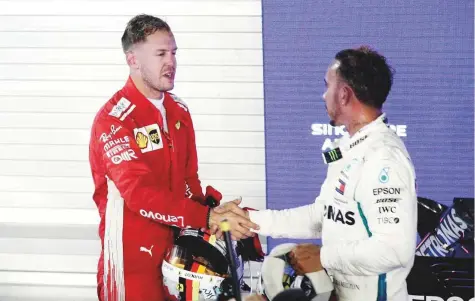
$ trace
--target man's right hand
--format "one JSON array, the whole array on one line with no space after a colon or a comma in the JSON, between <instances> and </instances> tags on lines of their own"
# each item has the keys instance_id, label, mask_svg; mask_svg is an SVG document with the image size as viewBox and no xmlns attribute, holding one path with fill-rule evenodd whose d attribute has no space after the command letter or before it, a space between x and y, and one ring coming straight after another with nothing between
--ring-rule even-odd
<instances>
[{"instance_id":1,"label":"man's right hand","mask_svg":"<svg viewBox=\"0 0 475 301\"><path fill-rule=\"evenodd\" d=\"M220 238L221 234L218 230L219 228L219 224L225 219L229 221L231 235L233 240L237 240L246 238L251 237L255 235L250 229L258 230L259 226L249 220L249 216L248 212L242 209L238 206L242 200L238 199L222 204L222 205L211 210L210 214L209 223L210 229L212 234L216 234Z\"/></svg>"}]
</instances>

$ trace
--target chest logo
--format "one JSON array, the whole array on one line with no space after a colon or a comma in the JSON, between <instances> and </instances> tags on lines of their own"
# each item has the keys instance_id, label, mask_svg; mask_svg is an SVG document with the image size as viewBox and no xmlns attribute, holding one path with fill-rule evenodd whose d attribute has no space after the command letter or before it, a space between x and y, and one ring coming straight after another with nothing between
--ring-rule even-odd
<instances>
[{"instance_id":1,"label":"chest logo","mask_svg":"<svg viewBox=\"0 0 475 301\"><path fill-rule=\"evenodd\" d=\"M137 132L136 137L136 142L140 149L145 149L147 147L148 143L148 137L141 132Z\"/></svg>"},{"instance_id":2,"label":"chest logo","mask_svg":"<svg viewBox=\"0 0 475 301\"><path fill-rule=\"evenodd\" d=\"M339 194L344 195L346 184L342 179L339 179L338 182L336 189L335 189Z\"/></svg>"},{"instance_id":3,"label":"chest logo","mask_svg":"<svg viewBox=\"0 0 475 301\"><path fill-rule=\"evenodd\" d=\"M345 225L350 225L350 226L355 224L355 213L351 211L347 211L345 212L331 205L327 206L326 204L324 207L324 217L336 223L347 224Z\"/></svg>"},{"instance_id":4,"label":"chest logo","mask_svg":"<svg viewBox=\"0 0 475 301\"><path fill-rule=\"evenodd\" d=\"M134 131L135 140L142 153L145 153L157 150L163 148L163 142L158 124L153 124L139 128L135 128Z\"/></svg>"},{"instance_id":5,"label":"chest logo","mask_svg":"<svg viewBox=\"0 0 475 301\"><path fill-rule=\"evenodd\" d=\"M160 144L161 140L160 134L158 130L154 129L149 132L149 136L152 143L156 144Z\"/></svg>"},{"instance_id":6,"label":"chest logo","mask_svg":"<svg viewBox=\"0 0 475 301\"><path fill-rule=\"evenodd\" d=\"M379 181L382 183L387 183L389 180L389 169L390 168L386 167L382 169L379 175Z\"/></svg>"}]
</instances>

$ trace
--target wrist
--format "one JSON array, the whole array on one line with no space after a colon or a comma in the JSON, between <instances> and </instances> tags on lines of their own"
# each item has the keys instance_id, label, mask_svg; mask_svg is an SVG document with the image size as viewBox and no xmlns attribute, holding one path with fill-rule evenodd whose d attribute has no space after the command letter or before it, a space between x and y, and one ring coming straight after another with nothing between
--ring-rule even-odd
<instances>
[{"instance_id":1,"label":"wrist","mask_svg":"<svg viewBox=\"0 0 475 301\"><path fill-rule=\"evenodd\" d=\"M211 218L212 208L210 207L208 207L208 211L206 219L206 228L209 229L211 228L210 222Z\"/></svg>"}]
</instances>

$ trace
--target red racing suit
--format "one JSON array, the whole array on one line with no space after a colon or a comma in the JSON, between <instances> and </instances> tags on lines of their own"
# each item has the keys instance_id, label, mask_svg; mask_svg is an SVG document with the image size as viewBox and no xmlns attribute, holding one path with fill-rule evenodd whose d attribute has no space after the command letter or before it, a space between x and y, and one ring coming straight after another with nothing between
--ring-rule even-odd
<instances>
[{"instance_id":1,"label":"red racing suit","mask_svg":"<svg viewBox=\"0 0 475 301\"><path fill-rule=\"evenodd\" d=\"M188 195L203 196L198 174L197 154L193 124L187 106L175 96L169 93L164 93L164 106L166 110L168 134L164 130L161 112L139 92L130 77L125 86L112 97L98 112L93 123L89 149L89 158L95 189L93 198L98 208L100 216L99 234L102 244L102 250L98 266L98 298L103 301L163 301L161 266L165 251L173 242L172 226L197 228L206 227L209 208L184 196Z\"/></svg>"}]
</instances>

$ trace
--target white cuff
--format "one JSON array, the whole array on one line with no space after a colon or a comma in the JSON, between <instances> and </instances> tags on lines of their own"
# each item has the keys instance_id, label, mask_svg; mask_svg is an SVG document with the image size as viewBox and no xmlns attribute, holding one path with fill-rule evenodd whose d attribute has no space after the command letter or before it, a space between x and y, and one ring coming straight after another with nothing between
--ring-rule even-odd
<instances>
[{"instance_id":1,"label":"white cuff","mask_svg":"<svg viewBox=\"0 0 475 301\"><path fill-rule=\"evenodd\" d=\"M310 280L317 294L322 294L327 292L331 292L334 288L332 282L330 278L327 274L325 270L322 270L317 272L313 272L305 274Z\"/></svg>"}]
</instances>

